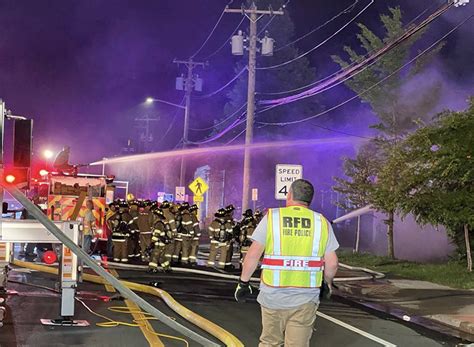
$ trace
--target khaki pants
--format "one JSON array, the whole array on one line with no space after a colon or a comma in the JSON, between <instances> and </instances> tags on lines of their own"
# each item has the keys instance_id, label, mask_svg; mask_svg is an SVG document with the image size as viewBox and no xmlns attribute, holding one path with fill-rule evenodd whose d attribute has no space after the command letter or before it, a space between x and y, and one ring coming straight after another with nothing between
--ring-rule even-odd
<instances>
[{"instance_id":1,"label":"khaki pants","mask_svg":"<svg viewBox=\"0 0 474 347\"><path fill-rule=\"evenodd\" d=\"M219 259L218 264L218 268L224 269L226 265L230 265L230 262L228 262L228 253L229 255L231 244L230 246L229 242L225 242L227 243L219 243L219 246L218 251L220 251Z\"/></svg>"},{"instance_id":2,"label":"khaki pants","mask_svg":"<svg viewBox=\"0 0 474 347\"><path fill-rule=\"evenodd\" d=\"M113 240L113 257L115 262L127 262L128 260L128 251L127 240Z\"/></svg>"},{"instance_id":3,"label":"khaki pants","mask_svg":"<svg viewBox=\"0 0 474 347\"><path fill-rule=\"evenodd\" d=\"M311 302L298 307L294 309L275 310L261 307L262 315L262 325L263 327L259 347L277 347L281 346L290 347L309 347L310 340L312 335L314 322L315 322L318 305Z\"/></svg>"},{"instance_id":4,"label":"khaki pants","mask_svg":"<svg viewBox=\"0 0 474 347\"><path fill-rule=\"evenodd\" d=\"M166 259L165 254L165 246L167 246L163 243L156 243L155 246L151 255L151 260L148 265L149 265L149 268L156 269L160 265L165 269L169 267L169 261Z\"/></svg>"}]
</instances>

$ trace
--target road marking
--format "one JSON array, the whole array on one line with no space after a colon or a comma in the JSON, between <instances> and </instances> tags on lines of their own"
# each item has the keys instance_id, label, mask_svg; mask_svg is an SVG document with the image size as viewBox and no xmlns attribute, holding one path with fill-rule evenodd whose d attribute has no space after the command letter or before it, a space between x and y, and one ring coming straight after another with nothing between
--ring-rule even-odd
<instances>
[{"instance_id":1,"label":"road marking","mask_svg":"<svg viewBox=\"0 0 474 347\"><path fill-rule=\"evenodd\" d=\"M330 321L345 328L354 332L358 334L376 342L386 347L396 347L397 345L391 343L375 336L369 333L350 325L337 319L327 315L318 311L317 316Z\"/></svg>"},{"instance_id":2,"label":"road marking","mask_svg":"<svg viewBox=\"0 0 474 347\"><path fill-rule=\"evenodd\" d=\"M147 317L141 312L141 309L132 301L126 299L125 303L129 309L132 313L133 318L139 322L143 322L145 324L138 326L151 347L164 347L164 344L154 332L155 332L149 321L145 319ZM106 287L107 292L116 292L115 288L109 284L105 284L105 289ZM118 277L118 272L114 269L110 269L109 271L114 277ZM139 313L133 311L140 311Z\"/></svg>"}]
</instances>

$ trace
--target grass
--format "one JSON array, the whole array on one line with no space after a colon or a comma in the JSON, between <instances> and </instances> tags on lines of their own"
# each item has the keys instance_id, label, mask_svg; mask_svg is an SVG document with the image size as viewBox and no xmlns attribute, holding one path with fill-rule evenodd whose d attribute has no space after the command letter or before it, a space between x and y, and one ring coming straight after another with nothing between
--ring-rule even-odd
<instances>
[{"instance_id":1,"label":"grass","mask_svg":"<svg viewBox=\"0 0 474 347\"><path fill-rule=\"evenodd\" d=\"M339 261L348 265L364 267L390 275L397 276L409 279L427 281L456 288L465 289L474 289L474 273L468 273L466 264L461 262L451 261L437 264L431 263L419 263L407 261L395 260L385 257L364 253L354 254L348 251L338 252Z\"/></svg>"}]
</instances>

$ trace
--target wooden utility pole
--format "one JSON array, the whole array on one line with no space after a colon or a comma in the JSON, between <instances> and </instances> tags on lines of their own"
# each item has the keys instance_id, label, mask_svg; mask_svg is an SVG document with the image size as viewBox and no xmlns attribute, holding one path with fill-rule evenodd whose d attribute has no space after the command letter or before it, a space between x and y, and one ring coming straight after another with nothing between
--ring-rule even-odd
<instances>
[{"instance_id":1,"label":"wooden utility pole","mask_svg":"<svg viewBox=\"0 0 474 347\"><path fill-rule=\"evenodd\" d=\"M200 66L204 67L206 63L200 62L194 62L192 58L187 59L189 60L175 60L172 62L179 64L177 65L183 64L187 69L187 75L184 86L185 94L185 110L184 121L183 138L183 142L182 149L186 148L188 140L189 126L190 109L191 103L191 97L192 91L194 87L194 78L193 71L196 66ZM179 185L184 186L185 175L186 173L186 167L185 158L183 155L181 158Z\"/></svg>"},{"instance_id":2,"label":"wooden utility pole","mask_svg":"<svg viewBox=\"0 0 474 347\"><path fill-rule=\"evenodd\" d=\"M247 9L243 7L240 9L234 9L226 8L224 12L231 13L236 13L245 15L250 20L249 41L248 83L247 104L246 133L244 155L243 183L242 202L242 212L249 208L250 184L251 156L251 150L249 147L253 141L253 127L255 111L255 89L256 75L257 33L257 21L266 15L283 15L284 11L274 11L270 8L269 10L258 10L254 2L252 5Z\"/></svg>"}]
</instances>

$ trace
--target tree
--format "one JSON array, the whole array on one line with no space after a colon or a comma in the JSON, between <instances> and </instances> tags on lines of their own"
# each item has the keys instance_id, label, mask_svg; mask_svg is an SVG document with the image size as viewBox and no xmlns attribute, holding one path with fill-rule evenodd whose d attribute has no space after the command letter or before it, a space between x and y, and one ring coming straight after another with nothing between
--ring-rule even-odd
<instances>
[{"instance_id":1,"label":"tree","mask_svg":"<svg viewBox=\"0 0 474 347\"><path fill-rule=\"evenodd\" d=\"M416 93L407 97L406 85L423 71L430 59L434 55L442 48L443 44L438 45L431 53L418 60L410 69L396 72L409 58L414 44L424 34L423 30L391 50L373 65L346 82L346 85L356 93L361 93L381 80L389 76L387 80L369 92L360 96L362 102L367 103L380 122L372 127L379 129L379 135L370 143L376 153L370 159L372 168L382 168L389 157L390 152L415 125L415 120L419 118L427 118L436 106L441 91L440 84L417 86ZM357 36L360 42L363 54L359 54L353 49L347 46L343 49L349 56L348 62L338 56L332 56L333 60L343 68L348 67L351 63L362 60L366 54L379 49L389 42L401 35L404 31L401 11L398 7L389 9L390 15L381 14L380 18L385 30L384 36L380 37L362 24L358 24L360 32ZM371 180L370 186L354 184L353 189L359 189L358 194L362 196L367 195L368 201L379 210L387 214L387 219L388 257L395 258L394 242L393 238L394 230L394 218L397 208L397 204L395 192L399 174L394 170L391 177L387 177L382 181L377 179ZM346 173L348 179L346 184L342 180L338 181L340 188L356 182L360 178ZM357 166L365 165L363 156L355 159ZM373 175L377 178L378 174L374 171Z\"/></svg>"},{"instance_id":2,"label":"tree","mask_svg":"<svg viewBox=\"0 0 474 347\"><path fill-rule=\"evenodd\" d=\"M439 115L438 120L433 124L421 127L417 131L410 135L394 149L391 156L386 165L379 173L379 179L384 180L391 177L390 171L396 169L399 175L398 189L397 193L400 208L405 214L412 213L420 223L444 224L454 241L462 239L464 244L457 243L458 248L467 259L468 271L472 271L471 241L470 236L473 232L474 218L474 98L472 98L468 109L463 112L453 112L447 111Z\"/></svg>"}]
</instances>

